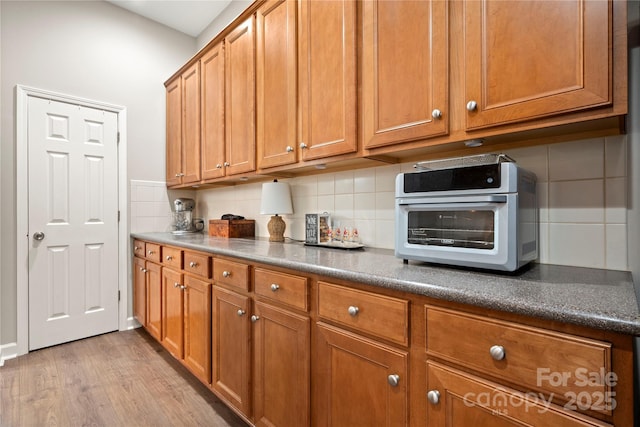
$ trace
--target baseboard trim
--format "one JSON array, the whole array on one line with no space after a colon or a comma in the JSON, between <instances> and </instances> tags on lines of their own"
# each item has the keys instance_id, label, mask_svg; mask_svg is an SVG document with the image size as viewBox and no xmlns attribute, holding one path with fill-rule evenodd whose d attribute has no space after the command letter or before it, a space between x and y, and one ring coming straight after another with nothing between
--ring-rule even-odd
<instances>
[{"instance_id":1,"label":"baseboard trim","mask_svg":"<svg viewBox=\"0 0 640 427\"><path fill-rule=\"evenodd\" d=\"M132 316L130 317L128 317L126 321L126 326L124 330L131 330L143 326Z\"/></svg>"},{"instance_id":2,"label":"baseboard trim","mask_svg":"<svg viewBox=\"0 0 640 427\"><path fill-rule=\"evenodd\" d=\"M0 345L0 367L4 365L4 361L7 360L12 359L17 357L17 343L13 342L15 343L3 344L5 345Z\"/></svg>"}]
</instances>

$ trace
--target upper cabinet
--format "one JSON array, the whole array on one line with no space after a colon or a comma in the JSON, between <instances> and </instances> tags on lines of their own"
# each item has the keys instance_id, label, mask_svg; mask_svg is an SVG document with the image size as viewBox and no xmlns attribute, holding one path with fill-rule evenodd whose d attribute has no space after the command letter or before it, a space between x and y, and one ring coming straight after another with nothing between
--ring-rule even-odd
<instances>
[{"instance_id":1,"label":"upper cabinet","mask_svg":"<svg viewBox=\"0 0 640 427\"><path fill-rule=\"evenodd\" d=\"M259 0L252 5L167 81L167 186L176 187L232 181L291 172L308 173L313 166L341 161L340 167L424 159L430 155L464 155L471 152L464 142L481 138L485 150L606 136L620 133L627 109L627 5L625 0L506 1L502 0L453 1L443 0Z\"/></svg>"},{"instance_id":2,"label":"upper cabinet","mask_svg":"<svg viewBox=\"0 0 640 427\"><path fill-rule=\"evenodd\" d=\"M447 1L366 1L362 3L363 15L362 62L362 134L364 148L372 148L395 143L426 138L447 133L449 120L448 101L448 68Z\"/></svg>"},{"instance_id":3,"label":"upper cabinet","mask_svg":"<svg viewBox=\"0 0 640 427\"><path fill-rule=\"evenodd\" d=\"M610 105L612 101L612 3L608 1L563 1L559 2L482 0L464 3L464 58L466 129L470 130L568 113L590 108Z\"/></svg>"},{"instance_id":4,"label":"upper cabinet","mask_svg":"<svg viewBox=\"0 0 640 427\"><path fill-rule=\"evenodd\" d=\"M166 86L167 112L167 160L166 178L168 186L195 183L200 182L200 125L201 121L200 112L200 63L195 63L174 80Z\"/></svg>"},{"instance_id":5,"label":"upper cabinet","mask_svg":"<svg viewBox=\"0 0 640 427\"><path fill-rule=\"evenodd\" d=\"M201 74L202 118L202 178L205 180L219 178L224 176L225 148L225 66L224 43L220 42L207 51L200 60Z\"/></svg>"},{"instance_id":6,"label":"upper cabinet","mask_svg":"<svg viewBox=\"0 0 640 427\"><path fill-rule=\"evenodd\" d=\"M257 104L256 113L257 135L257 160L259 169L291 164L297 162L297 66L296 1L270 0L263 4L257 11L257 29L256 33L257 45Z\"/></svg>"},{"instance_id":7,"label":"upper cabinet","mask_svg":"<svg viewBox=\"0 0 640 427\"><path fill-rule=\"evenodd\" d=\"M357 96L356 45L356 2L349 0L299 0L299 69L301 134L299 146L302 160L318 159L357 151Z\"/></svg>"},{"instance_id":8,"label":"upper cabinet","mask_svg":"<svg viewBox=\"0 0 640 427\"><path fill-rule=\"evenodd\" d=\"M255 22L252 16L232 31L225 39L225 147L226 151L225 160L226 174L230 175L254 171L256 167L255 148L255 37L254 30Z\"/></svg>"}]
</instances>

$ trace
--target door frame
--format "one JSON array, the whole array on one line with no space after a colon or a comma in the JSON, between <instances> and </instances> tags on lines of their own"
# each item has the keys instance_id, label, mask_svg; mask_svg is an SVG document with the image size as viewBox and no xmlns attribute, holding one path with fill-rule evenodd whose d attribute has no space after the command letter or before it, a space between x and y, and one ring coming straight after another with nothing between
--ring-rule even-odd
<instances>
[{"instance_id":1,"label":"door frame","mask_svg":"<svg viewBox=\"0 0 640 427\"><path fill-rule=\"evenodd\" d=\"M16 85L16 211L17 217L16 223L17 242L16 246L17 268L17 326L16 355L22 355L29 352L29 300L28 295L29 275L28 256L29 252L28 219L28 98L35 97L97 109L116 113L119 137L117 158L118 176L118 208L120 212L120 220L118 224L118 288L120 297L118 307L118 326L121 331L133 328L135 324L133 317L128 315L129 307L129 244L127 165L126 107L101 102L21 85Z\"/></svg>"}]
</instances>

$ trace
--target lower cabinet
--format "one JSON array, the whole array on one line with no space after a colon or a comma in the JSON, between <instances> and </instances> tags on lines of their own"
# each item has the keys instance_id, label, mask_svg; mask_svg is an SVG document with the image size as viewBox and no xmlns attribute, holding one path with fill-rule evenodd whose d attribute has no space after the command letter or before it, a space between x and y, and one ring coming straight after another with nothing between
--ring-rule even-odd
<instances>
[{"instance_id":1,"label":"lower cabinet","mask_svg":"<svg viewBox=\"0 0 640 427\"><path fill-rule=\"evenodd\" d=\"M463 426L486 427L539 426L568 427L591 427L608 425L576 413L567 411L536 393L522 393L480 378L434 362L427 362L427 388L425 405L427 405L427 427Z\"/></svg>"},{"instance_id":2,"label":"lower cabinet","mask_svg":"<svg viewBox=\"0 0 640 427\"><path fill-rule=\"evenodd\" d=\"M316 340L317 344L314 356L314 379L317 385L315 414L318 426L348 427L353 426L408 426L408 353L403 351L338 328L319 322L316 327L317 335Z\"/></svg>"},{"instance_id":3,"label":"lower cabinet","mask_svg":"<svg viewBox=\"0 0 640 427\"><path fill-rule=\"evenodd\" d=\"M233 406L247 417L251 417L251 387L251 352L250 348L251 336L250 311L250 297L219 287L215 285L212 294L212 378L211 387L222 396L227 403Z\"/></svg>"},{"instance_id":4,"label":"lower cabinet","mask_svg":"<svg viewBox=\"0 0 640 427\"><path fill-rule=\"evenodd\" d=\"M161 266L155 263L147 262L146 265L147 284L146 289L147 295L146 299L147 303L146 310L146 328L150 335L160 341L162 337L162 287Z\"/></svg>"},{"instance_id":5,"label":"lower cabinet","mask_svg":"<svg viewBox=\"0 0 640 427\"><path fill-rule=\"evenodd\" d=\"M253 385L255 426L297 427L310 425L310 318L256 300L252 317L255 321L253 326L254 378Z\"/></svg>"},{"instance_id":6,"label":"lower cabinet","mask_svg":"<svg viewBox=\"0 0 640 427\"><path fill-rule=\"evenodd\" d=\"M147 304L146 300L147 294L147 276L146 261L143 259L138 257L134 257L133 262L133 317L144 327L146 327L146 308Z\"/></svg>"},{"instance_id":7,"label":"lower cabinet","mask_svg":"<svg viewBox=\"0 0 640 427\"><path fill-rule=\"evenodd\" d=\"M186 367L204 383L209 384L211 380L211 283L164 267L162 271L162 345L177 358L182 360Z\"/></svg>"}]
</instances>

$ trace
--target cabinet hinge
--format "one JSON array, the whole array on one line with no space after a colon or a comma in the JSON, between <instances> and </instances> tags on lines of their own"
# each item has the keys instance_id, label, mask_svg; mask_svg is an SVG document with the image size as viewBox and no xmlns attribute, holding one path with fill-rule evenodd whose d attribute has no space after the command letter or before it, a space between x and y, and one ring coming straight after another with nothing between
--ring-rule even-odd
<instances>
[{"instance_id":1,"label":"cabinet hinge","mask_svg":"<svg viewBox=\"0 0 640 427\"><path fill-rule=\"evenodd\" d=\"M120 142L120 132L117 132L117 144L121 143Z\"/></svg>"},{"instance_id":2,"label":"cabinet hinge","mask_svg":"<svg viewBox=\"0 0 640 427\"><path fill-rule=\"evenodd\" d=\"M121 299L121 292L122 291L118 290L118 301L122 300Z\"/></svg>"},{"instance_id":3,"label":"cabinet hinge","mask_svg":"<svg viewBox=\"0 0 640 427\"><path fill-rule=\"evenodd\" d=\"M118 210L117 217L118 222L120 222L121 215L120 210Z\"/></svg>"}]
</instances>

